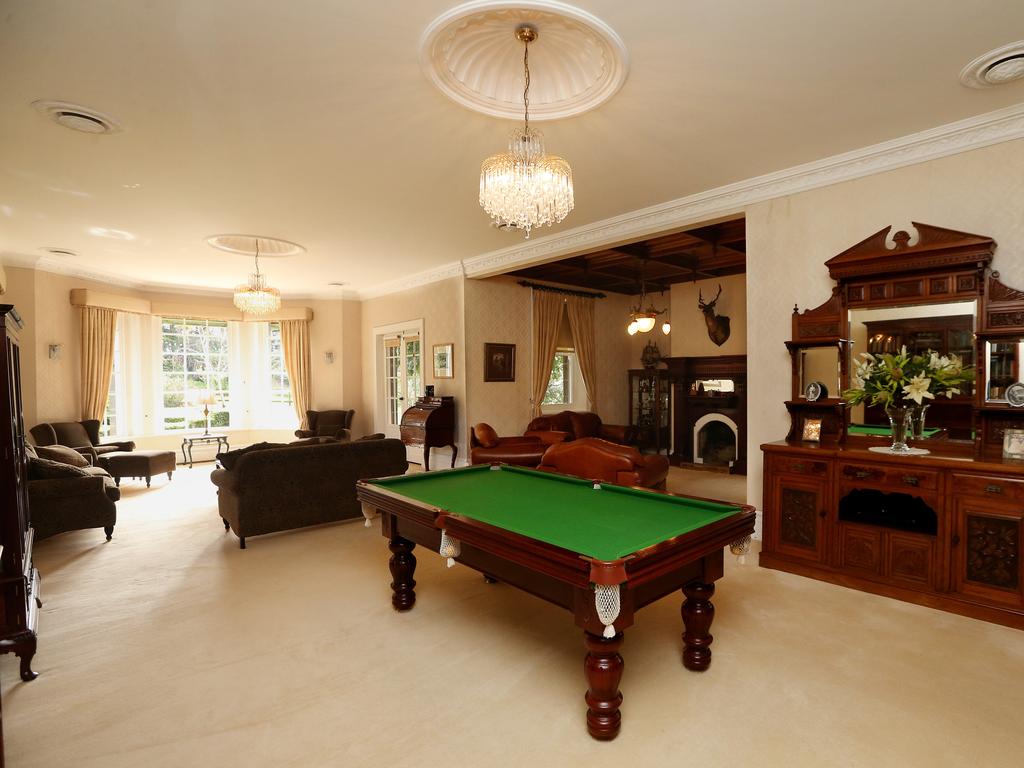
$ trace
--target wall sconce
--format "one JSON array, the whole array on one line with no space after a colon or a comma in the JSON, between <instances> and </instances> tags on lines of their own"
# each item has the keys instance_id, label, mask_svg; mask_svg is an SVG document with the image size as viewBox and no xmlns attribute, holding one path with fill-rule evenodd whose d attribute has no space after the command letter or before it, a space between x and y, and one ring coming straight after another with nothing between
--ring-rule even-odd
<instances>
[{"instance_id":1,"label":"wall sconce","mask_svg":"<svg viewBox=\"0 0 1024 768\"><path fill-rule=\"evenodd\" d=\"M61 358L62 352L64 345L60 343L52 343L48 345L48 357L52 360L57 360Z\"/></svg>"},{"instance_id":2,"label":"wall sconce","mask_svg":"<svg viewBox=\"0 0 1024 768\"><path fill-rule=\"evenodd\" d=\"M332 351L324 352L324 359L326 364L333 364L335 360L335 353Z\"/></svg>"}]
</instances>

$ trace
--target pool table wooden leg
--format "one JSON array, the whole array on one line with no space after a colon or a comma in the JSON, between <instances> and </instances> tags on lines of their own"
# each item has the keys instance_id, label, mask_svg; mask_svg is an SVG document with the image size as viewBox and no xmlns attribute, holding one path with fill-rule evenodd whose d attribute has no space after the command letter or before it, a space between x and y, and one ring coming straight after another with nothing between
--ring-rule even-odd
<instances>
[{"instance_id":1,"label":"pool table wooden leg","mask_svg":"<svg viewBox=\"0 0 1024 768\"><path fill-rule=\"evenodd\" d=\"M586 717L588 730L591 736L600 740L612 740L618 735L621 725L621 714L619 710L623 698L619 688L624 666L623 657L618 653L623 641L623 633L619 632L612 639L585 631L584 636L587 653L584 666L589 688L585 696L588 709Z\"/></svg>"},{"instance_id":2,"label":"pool table wooden leg","mask_svg":"<svg viewBox=\"0 0 1024 768\"><path fill-rule=\"evenodd\" d=\"M686 597L681 610L685 630L682 636L685 647L682 656L683 663L686 668L693 671L705 671L710 665L712 656L710 646L713 640L710 630L715 610L711 600L715 590L714 584L693 581L682 588Z\"/></svg>"},{"instance_id":3,"label":"pool table wooden leg","mask_svg":"<svg viewBox=\"0 0 1024 768\"><path fill-rule=\"evenodd\" d=\"M412 553L415 543L395 535L389 541L389 549L393 553L388 564L393 578L391 585L393 591L392 602L394 609L398 611L410 610L414 606L415 600L414 588L416 583L413 577L416 565L416 558Z\"/></svg>"}]
</instances>

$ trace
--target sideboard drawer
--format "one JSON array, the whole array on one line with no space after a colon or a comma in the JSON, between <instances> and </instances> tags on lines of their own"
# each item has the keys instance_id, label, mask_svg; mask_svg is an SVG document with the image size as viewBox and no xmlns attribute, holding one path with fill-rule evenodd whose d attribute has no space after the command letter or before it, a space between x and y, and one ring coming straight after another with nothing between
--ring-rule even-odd
<instances>
[{"instance_id":1,"label":"sideboard drawer","mask_svg":"<svg viewBox=\"0 0 1024 768\"><path fill-rule=\"evenodd\" d=\"M816 461L797 457L787 456L774 456L772 459L772 467L775 472L823 477L828 473L828 463L821 461Z\"/></svg>"},{"instance_id":2,"label":"sideboard drawer","mask_svg":"<svg viewBox=\"0 0 1024 768\"><path fill-rule=\"evenodd\" d=\"M1003 500L1014 503L1024 503L1024 480L1020 480L989 476L958 474L952 474L952 490L954 494L974 496L994 500Z\"/></svg>"},{"instance_id":3,"label":"sideboard drawer","mask_svg":"<svg viewBox=\"0 0 1024 768\"><path fill-rule=\"evenodd\" d=\"M893 489L908 489L937 490L939 483L940 472L922 469L911 466L905 467L844 463L839 471L842 481L886 486Z\"/></svg>"}]
</instances>

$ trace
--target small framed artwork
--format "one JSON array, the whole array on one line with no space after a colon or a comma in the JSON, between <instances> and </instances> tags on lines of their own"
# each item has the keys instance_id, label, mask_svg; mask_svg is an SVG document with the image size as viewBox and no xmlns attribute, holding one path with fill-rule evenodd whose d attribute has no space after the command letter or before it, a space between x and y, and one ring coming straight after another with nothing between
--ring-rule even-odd
<instances>
[{"instance_id":1,"label":"small framed artwork","mask_svg":"<svg viewBox=\"0 0 1024 768\"><path fill-rule=\"evenodd\" d=\"M454 377L453 350L453 343L433 344L433 358L434 378L439 379L449 379Z\"/></svg>"},{"instance_id":2,"label":"small framed artwork","mask_svg":"<svg viewBox=\"0 0 1024 768\"><path fill-rule=\"evenodd\" d=\"M802 440L810 442L820 442L821 438L821 432L822 420L819 418L809 418L804 421Z\"/></svg>"},{"instance_id":3,"label":"small framed artwork","mask_svg":"<svg viewBox=\"0 0 1024 768\"><path fill-rule=\"evenodd\" d=\"M515 382L515 344L484 343L484 382Z\"/></svg>"}]
</instances>

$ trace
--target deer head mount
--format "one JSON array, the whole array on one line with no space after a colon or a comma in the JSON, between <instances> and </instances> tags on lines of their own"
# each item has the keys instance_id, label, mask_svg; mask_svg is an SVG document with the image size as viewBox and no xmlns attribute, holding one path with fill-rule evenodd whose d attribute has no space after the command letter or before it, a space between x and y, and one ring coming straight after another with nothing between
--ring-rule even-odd
<instances>
[{"instance_id":1,"label":"deer head mount","mask_svg":"<svg viewBox=\"0 0 1024 768\"><path fill-rule=\"evenodd\" d=\"M729 317L715 314L715 306L722 292L722 288L719 284L718 292L713 300L709 302L705 302L700 291L698 305L703 314L710 339L718 346L723 345L728 339L731 333Z\"/></svg>"}]
</instances>

